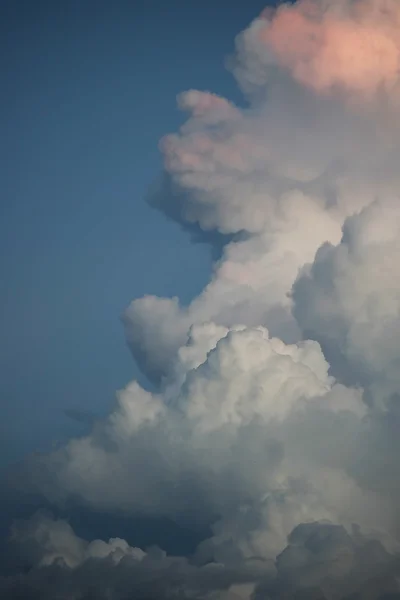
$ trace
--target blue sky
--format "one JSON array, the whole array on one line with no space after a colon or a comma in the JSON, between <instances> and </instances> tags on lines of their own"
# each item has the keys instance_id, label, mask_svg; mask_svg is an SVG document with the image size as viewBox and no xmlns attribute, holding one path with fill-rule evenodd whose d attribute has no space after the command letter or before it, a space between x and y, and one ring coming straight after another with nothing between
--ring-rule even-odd
<instances>
[{"instance_id":1,"label":"blue sky","mask_svg":"<svg viewBox=\"0 0 400 600\"><path fill-rule=\"evenodd\" d=\"M224 67L224 57L232 51L234 38L262 9L266 2L254 0L242 3L182 0L95 1L54 3L50 1L4 0L0 8L3 86L0 117L3 142L1 168L0 272L2 284L0 315L3 340L0 358L0 391L4 414L1 433L2 467L33 449L46 449L51 441L79 432L81 426L65 416L63 410L72 408L104 415L112 404L115 391L138 374L125 342L119 315L130 300L143 294L178 295L185 301L201 290L210 272L209 248L191 244L186 233L147 206L144 196L162 168L157 146L160 136L177 129L183 117L176 109L175 97L179 92L192 87L214 91L241 102L234 80Z\"/></svg>"}]
</instances>

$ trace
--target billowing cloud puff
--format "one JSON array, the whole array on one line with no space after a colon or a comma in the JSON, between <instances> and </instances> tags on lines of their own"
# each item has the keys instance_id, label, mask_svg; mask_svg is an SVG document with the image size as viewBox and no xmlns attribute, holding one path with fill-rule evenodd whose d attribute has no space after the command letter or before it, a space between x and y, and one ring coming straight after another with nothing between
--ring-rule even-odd
<instances>
[{"instance_id":1,"label":"billowing cloud puff","mask_svg":"<svg viewBox=\"0 0 400 600\"><path fill-rule=\"evenodd\" d=\"M232 69L243 88L249 92L249 107L240 110L223 98L210 93L191 90L179 96L178 103L190 115L179 132L165 137L160 145L164 157L165 173L163 184L149 200L161 210L212 242L211 232L216 231L226 243L208 286L189 306L181 306L178 300L149 297L134 300L123 316L127 336L135 358L149 377L157 381L166 375L177 349L186 341L190 325L211 320L227 327L240 323L250 326L262 325L286 342L296 341L301 336L291 314L290 291L301 267L314 259L317 250L324 242L339 243L344 220L379 199L394 195L400 184L398 161L400 150L397 95L398 7L394 2L312 2L281 5L266 18L261 16L237 38L237 55L232 62ZM393 47L396 59L387 58Z\"/></svg>"},{"instance_id":2,"label":"billowing cloud puff","mask_svg":"<svg viewBox=\"0 0 400 600\"><path fill-rule=\"evenodd\" d=\"M305 267L294 287L293 293L295 314L304 334L320 341L334 373L345 382L364 385L366 400L371 408L370 426L363 435L362 452L354 457L353 474L366 486L388 492L394 502L399 502L400 478L397 458L400 450L398 438L400 378L399 373L400 294L398 285L400 258L400 226L398 197L389 198L384 202L377 202L346 221L341 242L335 246L327 244L320 248L313 263Z\"/></svg>"},{"instance_id":3,"label":"billowing cloud puff","mask_svg":"<svg viewBox=\"0 0 400 600\"><path fill-rule=\"evenodd\" d=\"M276 560L277 578L267 580L259 585L253 598L257 600L264 598L278 599L282 598L316 600L350 598L357 600L369 600L377 597L381 600L398 597L399 587L398 577L399 569L398 558L386 552L381 543L365 539L356 529L350 534L342 527L326 522L298 525L288 538L288 545Z\"/></svg>"},{"instance_id":4,"label":"billowing cloud puff","mask_svg":"<svg viewBox=\"0 0 400 600\"><path fill-rule=\"evenodd\" d=\"M180 349L170 375L160 393L149 393L134 382L119 394L117 406L108 419L96 425L90 435L73 440L56 452L36 460L30 467L34 481L52 502L73 498L100 510L165 516L185 522L214 523L214 536L202 545L201 552L211 558L234 539L235 553L246 559L256 555L272 559L284 546L286 537L299 521L327 518L349 525L355 520L365 528L388 529L396 516L389 497L369 489L353 475L353 459L356 447L369 427L365 421L366 408L360 391L337 384L328 373L328 366L317 343L310 340L289 346L276 338L270 338L266 329L240 326L230 329L210 323L193 327L187 344Z\"/></svg>"},{"instance_id":5,"label":"billowing cloud puff","mask_svg":"<svg viewBox=\"0 0 400 600\"><path fill-rule=\"evenodd\" d=\"M86 541L78 537L66 522L38 513L31 520L18 523L13 530L13 544L24 556L27 564L37 565L25 574L17 576L0 577L0 590L3 599L26 598L33 600L52 600L56 597L62 600L117 600L134 598L140 600L231 600L292 599L305 598L309 600L352 598L359 600L398 598L400 567L399 560L378 542L366 539L356 529L349 534L344 528L325 522L299 525L290 534L286 548L274 562L256 558L229 566L222 563L197 564L193 559L169 556L157 547L146 551L132 547L124 540L119 539Z\"/></svg>"},{"instance_id":6,"label":"billowing cloud puff","mask_svg":"<svg viewBox=\"0 0 400 600\"><path fill-rule=\"evenodd\" d=\"M294 287L295 313L298 321L308 336L321 341L327 353L338 366L347 369L343 375L372 389L376 401L399 391L399 375L400 353L398 341L400 330L400 291L398 283L400 275L400 237L399 198L395 196L383 202L377 202L346 221L341 242L335 246L327 244L320 248L312 265L305 268Z\"/></svg>"},{"instance_id":7,"label":"billowing cloud puff","mask_svg":"<svg viewBox=\"0 0 400 600\"><path fill-rule=\"evenodd\" d=\"M258 581L274 575L274 565L261 560L250 560L236 569L219 564L197 566L184 557L167 556L165 552L157 548L152 548L147 551L132 547L123 539L97 540L89 542L77 536L66 521L53 519L50 515L38 513L31 520L19 522L13 527L12 542L17 552L23 555L26 564L35 567L24 576L0 577L0 590L2 599L23 598L46 600L85 600L91 598L98 600L117 600L134 598L138 600L183 600L187 599L208 600L243 600Z\"/></svg>"},{"instance_id":8,"label":"billowing cloud puff","mask_svg":"<svg viewBox=\"0 0 400 600\"><path fill-rule=\"evenodd\" d=\"M342 92L354 96L359 100L370 99L380 93L393 94L398 92L400 57L400 44L398 34L400 19L400 9L396 0L367 0L352 2L345 0L300 0L294 4L282 4L276 9L264 13L242 37L243 52L239 56L245 66L239 69L239 78L243 83L245 89L264 82L277 67L286 70L294 80L318 93Z\"/></svg>"},{"instance_id":9,"label":"billowing cloud puff","mask_svg":"<svg viewBox=\"0 0 400 600\"><path fill-rule=\"evenodd\" d=\"M110 539L108 543L101 540L96 540L89 543L75 535L69 524L64 520L54 520L52 516L43 512L35 515L28 521L14 522L11 533L11 542L17 545L19 550L23 552L26 561L36 567L43 567L59 563L71 568L76 568L88 560L110 558L115 565L126 555L138 561L142 560L146 554L138 548L131 548L126 541L118 538Z\"/></svg>"}]
</instances>

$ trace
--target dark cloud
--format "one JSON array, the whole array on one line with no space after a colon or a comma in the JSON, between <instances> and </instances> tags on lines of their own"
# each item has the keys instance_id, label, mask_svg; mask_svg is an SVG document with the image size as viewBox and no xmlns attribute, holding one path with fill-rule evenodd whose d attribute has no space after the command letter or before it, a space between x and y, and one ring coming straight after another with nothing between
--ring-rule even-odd
<instances>
[{"instance_id":1,"label":"dark cloud","mask_svg":"<svg viewBox=\"0 0 400 600\"><path fill-rule=\"evenodd\" d=\"M241 600L254 590L252 599L311 600L382 600L386 598L396 598L400 573L400 557L389 554L379 542L365 539L356 529L350 535L343 527L327 523L310 523L297 526L289 536L287 548L277 557L275 564L254 558L231 566L215 563L196 565L188 558L167 556L161 549L153 548L145 552L131 547L122 539L112 539L107 543L98 540L88 543L77 537L66 522L53 520L49 515L39 513L28 522L18 522L13 529L13 544L21 544L25 557L25 566L18 574L0 578L0 590L4 599L25 598L80 600L95 598L99 600L184 600Z\"/></svg>"}]
</instances>

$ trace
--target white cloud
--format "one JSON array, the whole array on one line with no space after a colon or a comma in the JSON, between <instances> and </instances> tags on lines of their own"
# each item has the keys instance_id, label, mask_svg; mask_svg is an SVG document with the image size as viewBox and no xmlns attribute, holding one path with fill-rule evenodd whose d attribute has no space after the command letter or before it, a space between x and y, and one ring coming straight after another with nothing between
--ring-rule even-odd
<instances>
[{"instance_id":1,"label":"white cloud","mask_svg":"<svg viewBox=\"0 0 400 600\"><path fill-rule=\"evenodd\" d=\"M288 295L301 267L314 259L316 250L325 242L339 243L344 220L380 198L395 194L400 182L398 167L400 133L397 126L399 99L397 76L392 67L392 58L398 56L398 6L393 2L385 2L386 15L378 3L362 0L356 12L349 2L299 2L294 5L282 5L271 19L259 18L238 37L236 56L232 68L240 84L249 95L249 108L239 110L225 99L209 93L190 90L179 97L179 106L190 114L178 133L166 136L161 144L168 181L157 193L157 207L183 224L195 224L207 233L211 230L236 237L228 243L207 287L188 307L180 306L178 300L150 297L134 300L124 314L124 322L133 353L146 373L156 379L165 375L178 348L184 343L191 325L211 320L226 326L242 323L249 326L264 325L274 334L289 342L299 339L299 332L291 316ZM388 57L383 40L387 40L394 54ZM304 56L295 52L295 42L304 47ZM377 55L380 49L380 64L366 58Z\"/></svg>"},{"instance_id":2,"label":"white cloud","mask_svg":"<svg viewBox=\"0 0 400 600\"><path fill-rule=\"evenodd\" d=\"M328 374L328 366L317 343L309 341L287 346L278 338L269 338L266 329L239 327L230 330L211 323L193 328L187 345L181 348L170 377L161 393L151 395L134 382L119 394L116 408L104 422L98 424L90 435L73 440L53 454L34 460L33 479L51 499L76 497L97 509L168 516L180 520L195 519L206 524L215 521L216 534L209 544L216 547L228 536L234 522L236 550L248 558L254 555L272 559L283 547L287 536L297 523L318 518L329 518L350 525L354 520L366 527L387 527L393 517L393 507L388 499L361 488L351 476L351 460L355 442L365 430L364 417L366 410L360 391L337 384Z\"/></svg>"},{"instance_id":3,"label":"white cloud","mask_svg":"<svg viewBox=\"0 0 400 600\"><path fill-rule=\"evenodd\" d=\"M344 368L347 376L371 389L375 403L379 404L391 394L398 393L400 381L399 376L400 352L398 342L400 330L400 289L398 284L400 273L400 233L399 198L394 196L373 204L359 214L348 219L345 224L342 240L337 246L326 245L319 250L312 265L304 269L294 288L295 314L300 325L307 335L322 342L332 360L337 356Z\"/></svg>"}]
</instances>

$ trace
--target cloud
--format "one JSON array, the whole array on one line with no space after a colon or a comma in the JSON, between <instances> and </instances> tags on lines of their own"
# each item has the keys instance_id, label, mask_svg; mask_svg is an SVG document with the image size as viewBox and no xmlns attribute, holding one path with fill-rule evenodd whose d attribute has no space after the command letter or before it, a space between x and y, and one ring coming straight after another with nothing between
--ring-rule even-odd
<instances>
[{"instance_id":1,"label":"cloud","mask_svg":"<svg viewBox=\"0 0 400 600\"><path fill-rule=\"evenodd\" d=\"M192 324L210 321L229 327L238 323L250 326L263 325L286 342L298 341L300 334L291 314L290 291L300 268L313 260L317 250L324 242L339 243L344 220L387 194L392 195L399 185L398 163L400 136L398 126L397 84L389 85L392 75L386 73L386 55L380 44L397 47L398 8L396 3L342 2L303 2L282 5L267 18L261 16L237 38L237 53L231 61L231 69L248 97L249 107L240 110L226 100L211 93L192 90L179 95L178 106L190 114L178 133L167 135L161 142L165 171L160 185L149 198L150 203L187 228L191 233L219 249L211 280L202 293L187 306L181 306L178 299L147 297L134 300L122 317L133 355L148 376L157 381L165 376L178 349L187 340L187 332ZM297 51L300 44L306 45L303 53Z\"/></svg>"},{"instance_id":2,"label":"cloud","mask_svg":"<svg viewBox=\"0 0 400 600\"><path fill-rule=\"evenodd\" d=\"M266 575L274 573L274 566L259 560L250 560L234 569L220 564L197 566L184 557L170 556L158 548L151 548L146 551L132 547L123 539L115 538L106 542L99 539L89 542L77 536L66 521L53 519L51 515L38 513L29 520L15 523L12 533L12 542L19 553L23 551L26 564L33 567L27 574L0 578L0 590L4 599L19 598L30 598L72 600L95 598L99 600L119 600L123 598L134 598L138 600L181 600L185 599L222 600L241 600L243 591Z\"/></svg>"},{"instance_id":3,"label":"cloud","mask_svg":"<svg viewBox=\"0 0 400 600\"><path fill-rule=\"evenodd\" d=\"M300 0L294 4L283 3L276 8L265 11L239 39L239 52L235 71L242 88L250 93L265 85L269 78L274 78L278 70L280 78L282 72L299 84L319 94L338 94L342 99L358 102L373 101L381 94L388 94L391 100L398 100L400 45L398 38L400 11L398 3L394 0L358 0L354 2L347 0Z\"/></svg>"},{"instance_id":4,"label":"cloud","mask_svg":"<svg viewBox=\"0 0 400 600\"><path fill-rule=\"evenodd\" d=\"M399 197L390 196L379 202L374 203L357 215L350 217L344 224L342 241L336 246L327 244L320 248L312 265L306 267L294 287L295 314L306 335L319 340L335 366L334 357L338 357L337 364L345 366L348 378L370 389L376 402L398 392L400 383L398 366L400 358L398 339L400 323L400 291L397 283L400 275L400 244Z\"/></svg>"},{"instance_id":5,"label":"cloud","mask_svg":"<svg viewBox=\"0 0 400 600\"><path fill-rule=\"evenodd\" d=\"M260 585L254 596L254 600L260 600L265 597L274 598L303 598L309 600L316 600L346 598L363 599L377 598L382 599L388 597L396 598L399 588L398 584L399 562L398 558L388 553L379 542L366 539L356 530L350 533L340 526L322 522L316 523L301 524L294 529L288 539L288 545L278 557L276 563L277 577Z\"/></svg>"},{"instance_id":6,"label":"cloud","mask_svg":"<svg viewBox=\"0 0 400 600\"><path fill-rule=\"evenodd\" d=\"M229 65L249 103L241 109L213 93L190 90L179 96L177 105L189 115L179 131L161 140L165 171L150 203L218 250L208 286L185 307L178 299L149 296L133 300L123 317L127 338L136 361L153 384L151 392L133 382L120 392L108 418L95 421L89 434L71 440L52 453L27 459L16 480L57 506L84 505L87 509L132 516L166 517L185 526L210 530L191 557L171 557L157 551L138 550L123 540L88 542L78 537L66 523L42 515L14 528L14 538L28 551L29 573L2 580L3 590L52 598L62 589L65 598L235 598L380 599L399 592L399 359L397 339L400 312L398 280L400 238L398 208L400 139L398 94L399 8L393 0L302 0L263 12L236 40L236 52Z\"/></svg>"},{"instance_id":7,"label":"cloud","mask_svg":"<svg viewBox=\"0 0 400 600\"><path fill-rule=\"evenodd\" d=\"M393 92L399 83L400 44L398 40L398 27L400 19L400 11L398 3L377 1L351 3L341 0L335 3L316 0L307 0L291 6L285 4L279 7L271 18L265 20L258 33L259 38L278 65L288 70L291 76L300 83L318 92L327 93L337 89L369 99L381 90Z\"/></svg>"},{"instance_id":8,"label":"cloud","mask_svg":"<svg viewBox=\"0 0 400 600\"><path fill-rule=\"evenodd\" d=\"M282 549L292 528L304 520L328 518L349 525L355 520L365 528L390 529L396 513L391 498L366 488L351 475L357 445L367 430L364 416L367 412L360 390L339 385L328 373L328 366L317 342L308 341L287 345L277 338L270 338L264 328L237 327L229 329L209 323L193 327L187 344L180 349L169 378L160 393L149 393L133 382L120 394L115 409L106 420L99 422L89 435L74 439L54 453L35 458L27 475L50 501L79 501L101 511L164 516L186 523L213 524L213 535L198 551L212 559L229 543L243 559L258 556L271 559Z\"/></svg>"},{"instance_id":9,"label":"cloud","mask_svg":"<svg viewBox=\"0 0 400 600\"><path fill-rule=\"evenodd\" d=\"M12 538L14 546L24 553L26 562L34 567L26 573L18 576L0 577L0 590L4 600L15 598L75 600L116 600L132 598L139 600L237 600L269 598L303 598L319 600L349 597L363 599L397 597L400 560L387 552L379 542L366 540L356 529L350 534L342 527L325 522L316 522L297 526L290 534L287 546L274 563L256 559L244 561L234 567L218 563L199 565L187 558L168 555L156 547L146 551L131 547L124 539L96 540L89 542L78 537L65 521L53 519L50 514L38 513L29 520L17 523L13 529Z\"/></svg>"}]
</instances>

